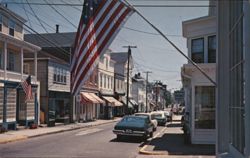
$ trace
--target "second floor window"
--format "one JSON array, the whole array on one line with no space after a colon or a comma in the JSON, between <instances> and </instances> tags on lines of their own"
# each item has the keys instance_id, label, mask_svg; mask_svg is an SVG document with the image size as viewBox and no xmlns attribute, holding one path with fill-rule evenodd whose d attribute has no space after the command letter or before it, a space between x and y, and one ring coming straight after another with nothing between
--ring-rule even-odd
<instances>
[{"instance_id":1,"label":"second floor window","mask_svg":"<svg viewBox=\"0 0 250 158\"><path fill-rule=\"evenodd\" d=\"M2 27L3 19L2 15L0 15L0 30L2 33Z\"/></svg>"},{"instance_id":2,"label":"second floor window","mask_svg":"<svg viewBox=\"0 0 250 158\"><path fill-rule=\"evenodd\" d=\"M103 76L104 75L100 74L100 85L101 89L103 85Z\"/></svg>"},{"instance_id":3,"label":"second floor window","mask_svg":"<svg viewBox=\"0 0 250 158\"><path fill-rule=\"evenodd\" d=\"M9 52L7 58L8 62L7 66L7 70L14 71L15 59L15 54L13 52Z\"/></svg>"},{"instance_id":4,"label":"second floor window","mask_svg":"<svg viewBox=\"0 0 250 158\"><path fill-rule=\"evenodd\" d=\"M65 69L57 67L54 67L53 82L56 83L66 84L67 80L67 71Z\"/></svg>"},{"instance_id":5,"label":"second floor window","mask_svg":"<svg viewBox=\"0 0 250 158\"><path fill-rule=\"evenodd\" d=\"M3 54L3 50L4 49L0 48L0 69L3 69L3 59L4 61Z\"/></svg>"},{"instance_id":6,"label":"second floor window","mask_svg":"<svg viewBox=\"0 0 250 158\"><path fill-rule=\"evenodd\" d=\"M23 73L27 74L31 74L29 72L29 64L28 63L24 63L23 66Z\"/></svg>"},{"instance_id":7,"label":"second floor window","mask_svg":"<svg viewBox=\"0 0 250 158\"><path fill-rule=\"evenodd\" d=\"M198 38L200 39L193 39L192 41L191 48L191 52L192 60L196 63L204 63L204 39L202 38Z\"/></svg>"},{"instance_id":8,"label":"second floor window","mask_svg":"<svg viewBox=\"0 0 250 158\"><path fill-rule=\"evenodd\" d=\"M208 39L208 63L216 63L216 37L215 35L213 36L209 36Z\"/></svg>"},{"instance_id":9,"label":"second floor window","mask_svg":"<svg viewBox=\"0 0 250 158\"><path fill-rule=\"evenodd\" d=\"M12 20L10 20L9 23L9 35L14 36L15 26L15 22Z\"/></svg>"}]
</instances>

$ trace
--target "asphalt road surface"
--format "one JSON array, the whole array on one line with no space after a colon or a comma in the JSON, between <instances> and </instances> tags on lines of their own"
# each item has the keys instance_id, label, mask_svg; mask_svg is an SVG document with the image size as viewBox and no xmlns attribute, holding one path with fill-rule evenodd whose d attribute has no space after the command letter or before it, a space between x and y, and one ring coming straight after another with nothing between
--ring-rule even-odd
<instances>
[{"instance_id":1,"label":"asphalt road surface","mask_svg":"<svg viewBox=\"0 0 250 158\"><path fill-rule=\"evenodd\" d=\"M140 138L127 138L120 141L116 141L116 136L112 132L115 123L112 123L94 127L56 134L33 138L27 140L5 144L0 144L0 157L3 158L32 158L30 157L39 158L43 157L56 158L66 158L70 157L77 158L134 158L138 156L139 147L144 145L145 141L144 143ZM161 131L165 127L159 127L155 133L156 134Z\"/></svg>"}]
</instances>

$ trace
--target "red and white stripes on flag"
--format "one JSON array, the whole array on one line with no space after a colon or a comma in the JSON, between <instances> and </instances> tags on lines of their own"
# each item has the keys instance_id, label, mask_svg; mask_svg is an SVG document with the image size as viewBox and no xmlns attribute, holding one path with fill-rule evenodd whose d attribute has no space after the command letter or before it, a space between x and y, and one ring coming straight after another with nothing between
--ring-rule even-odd
<instances>
[{"instance_id":1,"label":"red and white stripes on flag","mask_svg":"<svg viewBox=\"0 0 250 158\"><path fill-rule=\"evenodd\" d=\"M99 57L104 54L104 53L111 43L119 31L122 26L126 21L129 16L133 13L133 10L122 2L118 0L88 0L84 2L83 11L75 41L74 50L72 55L71 66L71 91L74 96L79 92L83 85L95 68L99 61Z\"/></svg>"},{"instance_id":2,"label":"red and white stripes on flag","mask_svg":"<svg viewBox=\"0 0 250 158\"><path fill-rule=\"evenodd\" d=\"M21 84L23 89L25 93L25 102L29 100L33 99L32 92L31 80L31 76L29 75Z\"/></svg>"}]
</instances>

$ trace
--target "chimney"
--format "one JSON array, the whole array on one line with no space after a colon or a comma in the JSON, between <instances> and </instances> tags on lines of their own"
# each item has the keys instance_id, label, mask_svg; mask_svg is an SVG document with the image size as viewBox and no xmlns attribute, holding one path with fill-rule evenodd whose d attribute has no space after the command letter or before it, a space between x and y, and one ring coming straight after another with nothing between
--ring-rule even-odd
<instances>
[{"instance_id":1,"label":"chimney","mask_svg":"<svg viewBox=\"0 0 250 158\"><path fill-rule=\"evenodd\" d=\"M59 26L60 25L56 24L56 33L59 33Z\"/></svg>"}]
</instances>

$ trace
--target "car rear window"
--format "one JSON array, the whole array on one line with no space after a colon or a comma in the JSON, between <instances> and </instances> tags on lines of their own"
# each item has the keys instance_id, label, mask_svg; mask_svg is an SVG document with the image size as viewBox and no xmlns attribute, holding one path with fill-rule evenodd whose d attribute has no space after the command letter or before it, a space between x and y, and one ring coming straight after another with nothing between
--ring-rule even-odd
<instances>
[{"instance_id":1,"label":"car rear window","mask_svg":"<svg viewBox=\"0 0 250 158\"><path fill-rule=\"evenodd\" d=\"M161 118L162 116L162 114L152 114L152 118L154 119L157 118Z\"/></svg>"},{"instance_id":2,"label":"car rear window","mask_svg":"<svg viewBox=\"0 0 250 158\"><path fill-rule=\"evenodd\" d=\"M122 119L121 122L126 122L127 123L131 122L135 123L136 122L145 123L146 119L146 117L126 117Z\"/></svg>"}]
</instances>

